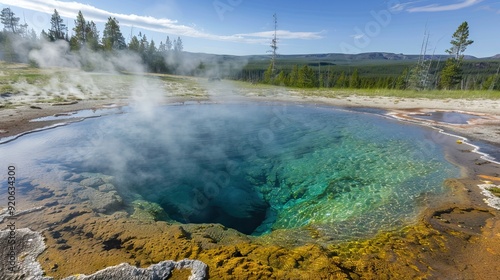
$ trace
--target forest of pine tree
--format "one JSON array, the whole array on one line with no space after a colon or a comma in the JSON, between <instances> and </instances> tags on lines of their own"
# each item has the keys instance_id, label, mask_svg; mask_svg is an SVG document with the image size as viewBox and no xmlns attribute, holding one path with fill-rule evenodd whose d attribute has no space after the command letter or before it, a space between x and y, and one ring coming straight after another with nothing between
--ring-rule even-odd
<instances>
[{"instance_id":1,"label":"forest of pine tree","mask_svg":"<svg viewBox=\"0 0 500 280\"><path fill-rule=\"evenodd\" d=\"M4 8L0 14L0 20L4 27L0 34L0 60L12 62L34 63L28 59L30 50L40 49L43 44L59 41L68 42L70 51L76 54L83 51L98 52L111 55L116 51L131 51L140 55L148 71L160 73L178 73L177 65L182 61L183 43L180 37L172 41L169 36L157 45L153 40L148 41L145 34L133 35L128 45L120 29L119 21L115 18L109 17L101 34L96 25L93 21L87 21L80 10L76 16L71 34L57 10L52 14L48 31L43 30L38 36L33 29L29 30L27 24L20 24L20 18L13 13L10 8ZM91 61L86 61L86 56L80 56L81 63L85 70L94 70ZM182 72L181 74L192 74Z\"/></svg>"}]
</instances>

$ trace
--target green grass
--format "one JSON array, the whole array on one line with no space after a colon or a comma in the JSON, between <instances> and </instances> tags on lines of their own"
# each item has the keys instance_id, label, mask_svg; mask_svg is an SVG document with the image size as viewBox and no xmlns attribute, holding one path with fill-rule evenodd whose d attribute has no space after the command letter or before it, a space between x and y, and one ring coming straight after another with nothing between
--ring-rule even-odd
<instances>
[{"instance_id":1,"label":"green grass","mask_svg":"<svg viewBox=\"0 0 500 280\"><path fill-rule=\"evenodd\" d=\"M291 91L298 92L302 95L307 96L328 97L332 98L341 97L345 97L353 95L371 97L379 97L381 96L399 98L415 98L438 99L488 99L495 100L500 99L500 91L478 90L471 91L453 90L427 90L423 91L409 90L383 89L367 89L315 88L302 88L284 87L262 84L253 84L248 82L236 81L233 84L244 89L266 90L285 89Z\"/></svg>"}]
</instances>

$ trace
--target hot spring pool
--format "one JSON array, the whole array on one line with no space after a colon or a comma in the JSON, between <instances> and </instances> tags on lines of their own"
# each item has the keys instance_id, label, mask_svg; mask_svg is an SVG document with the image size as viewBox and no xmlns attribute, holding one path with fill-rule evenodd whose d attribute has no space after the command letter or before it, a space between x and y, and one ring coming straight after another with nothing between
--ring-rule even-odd
<instances>
[{"instance_id":1,"label":"hot spring pool","mask_svg":"<svg viewBox=\"0 0 500 280\"><path fill-rule=\"evenodd\" d=\"M129 212L135 200L147 201L165 211L161 219L183 223L219 223L247 234L262 235L278 229L294 229L312 226L319 227L336 240L370 235L382 230L397 228L412 222L425 205L426 198L444 192L443 181L447 178L459 176L459 169L445 160L443 148L433 143L430 136L434 131L422 127L410 125L365 112L355 112L326 107L274 104L245 103L241 104L206 104L183 106L164 106L145 114L131 110L127 114L109 115L23 136L16 140L0 145L1 165L16 165L24 181L34 180L48 170L65 170L75 173L95 173L109 175L124 203L121 207Z\"/></svg>"}]
</instances>

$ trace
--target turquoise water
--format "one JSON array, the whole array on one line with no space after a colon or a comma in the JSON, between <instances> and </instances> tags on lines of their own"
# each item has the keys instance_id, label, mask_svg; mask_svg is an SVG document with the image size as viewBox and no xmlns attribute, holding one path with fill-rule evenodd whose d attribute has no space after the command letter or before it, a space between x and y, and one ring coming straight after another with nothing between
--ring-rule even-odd
<instances>
[{"instance_id":1,"label":"turquoise water","mask_svg":"<svg viewBox=\"0 0 500 280\"><path fill-rule=\"evenodd\" d=\"M430 197L443 193L443 179L459 176L459 170L444 159L443 148L430 141L433 130L403 123L368 113L347 111L328 107L251 103L247 104L213 104L181 106L167 106L147 112L105 116L29 135L0 146L0 153L17 159L20 165L36 167L48 165L75 172L91 172L111 175L122 196L150 201L163 208L168 216L163 219L185 223L219 223L247 234L260 235L279 229L314 227L337 239L370 235L382 230L396 228L412 222Z\"/></svg>"}]
</instances>

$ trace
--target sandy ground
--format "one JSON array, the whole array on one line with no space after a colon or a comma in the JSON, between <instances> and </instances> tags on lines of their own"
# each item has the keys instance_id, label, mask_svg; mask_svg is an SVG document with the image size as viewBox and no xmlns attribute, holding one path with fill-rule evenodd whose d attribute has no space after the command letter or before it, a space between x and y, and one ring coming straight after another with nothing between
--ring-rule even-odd
<instances>
[{"instance_id":1,"label":"sandy ground","mask_svg":"<svg viewBox=\"0 0 500 280\"><path fill-rule=\"evenodd\" d=\"M427 275L429 279L438 279L444 275L449 279L498 279L500 268L497 263L500 258L500 211L494 209L485 204L483 195L477 185L486 182L500 185L500 169L498 165L480 158L479 154L471 153L473 147L457 142L457 138L447 138L449 160L464 168L464 178L451 180L447 185L454 190L435 208L429 209L422 218L421 225L425 234L406 235L402 242L406 244L398 249L396 245L397 238L389 242L392 247L384 249L396 258L400 257L399 252L415 263L405 264L415 270L416 275ZM339 98L305 97L295 91L282 90L271 96L264 96L249 89L242 94L228 94L195 99L195 101L208 100L219 102L227 100L242 100L265 101L274 101L317 104L345 107L364 107L386 109L393 116L403 120L441 128L468 138L484 141L500 146L500 100L439 100L352 96ZM124 105L128 103L126 99L80 101L75 104L57 105L47 103L24 105L9 109L0 109L0 138L4 139L30 131L52 125L59 121L41 122L29 122L35 118L87 109L97 109L111 104ZM481 117L466 124L454 125L429 121L418 121L411 114L432 112L437 110L467 112ZM50 251L51 242L57 243L48 236L47 242L49 249L43 255L42 265L48 272L54 265L49 259L59 259L57 250ZM368 271L360 272L343 264L340 272L349 274L353 280L355 275L370 275ZM67 260L75 266L82 265L79 261L80 256L74 255ZM381 256L371 260L368 255L362 254L361 261L377 263ZM381 266L373 265L382 273L392 270L387 263ZM194 99L178 97L169 99L165 102L182 102ZM223 271L213 264L211 275L222 275ZM201 258L208 263L212 257L201 254L189 256ZM427 242L439 244L439 250L429 250ZM70 271L77 272L71 267L65 270L60 269L61 275ZM97 217L91 216L93 223L100 223ZM36 222L36 216L25 220ZM121 259L117 252L114 258ZM162 228L158 235L167 230ZM185 233L179 233L181 239ZM242 278L246 272L242 269ZM113 229L106 229L111 234ZM417 240L410 240L413 235ZM236 267L241 268L242 262ZM275 274L280 271L275 268ZM151 235L155 234L153 229Z\"/></svg>"}]
</instances>

